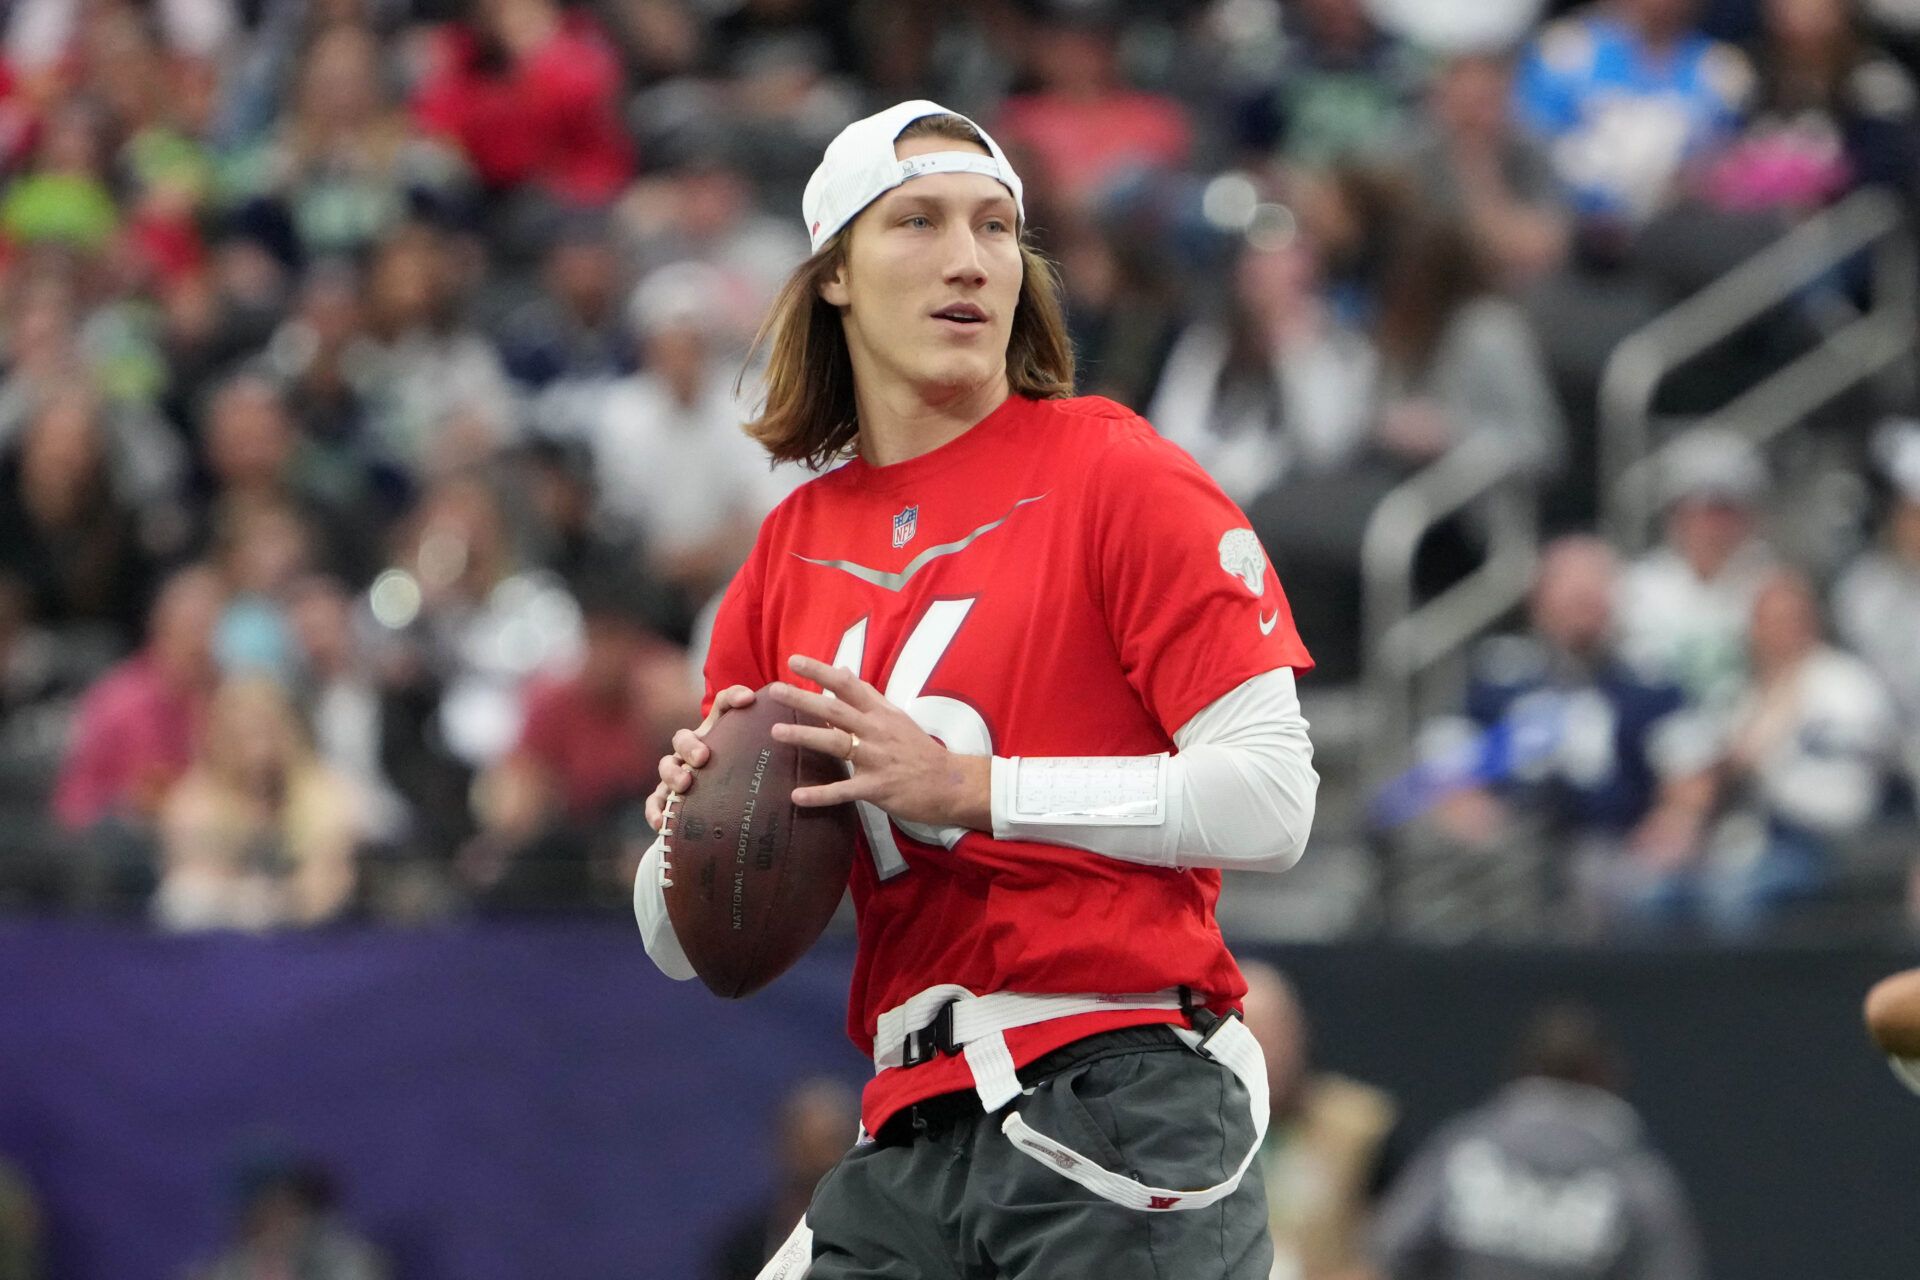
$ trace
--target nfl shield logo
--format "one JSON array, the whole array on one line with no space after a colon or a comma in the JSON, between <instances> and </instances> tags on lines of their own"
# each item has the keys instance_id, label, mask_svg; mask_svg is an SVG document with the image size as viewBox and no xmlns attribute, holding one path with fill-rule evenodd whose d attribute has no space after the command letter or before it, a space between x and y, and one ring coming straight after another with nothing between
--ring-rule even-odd
<instances>
[{"instance_id":1,"label":"nfl shield logo","mask_svg":"<svg viewBox=\"0 0 1920 1280\"><path fill-rule=\"evenodd\" d=\"M918 509L917 505L909 505L894 516L892 521L893 529L892 546L897 549L903 547L914 538L917 531L917 519Z\"/></svg>"}]
</instances>

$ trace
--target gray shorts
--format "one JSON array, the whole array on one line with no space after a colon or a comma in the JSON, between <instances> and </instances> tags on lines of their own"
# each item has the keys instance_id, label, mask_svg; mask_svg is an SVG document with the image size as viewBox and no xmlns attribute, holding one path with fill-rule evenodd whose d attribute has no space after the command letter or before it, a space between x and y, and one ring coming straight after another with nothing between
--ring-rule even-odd
<instances>
[{"instance_id":1,"label":"gray shorts","mask_svg":"<svg viewBox=\"0 0 1920 1280\"><path fill-rule=\"evenodd\" d=\"M1256 1160L1233 1195L1194 1211L1146 1212L1112 1204L1019 1150L999 1130L1005 1112L985 1116L975 1094L947 1094L896 1114L872 1143L854 1148L818 1186L807 1216L815 1241L809 1280L1184 1280L1267 1280L1272 1261L1264 1186ZM1255 1139L1247 1091L1226 1067L1187 1048L1164 1026L1104 1032L1047 1055L1018 1074L1033 1091L1014 1102L1028 1125L1150 1186L1210 1186L1229 1177Z\"/></svg>"}]
</instances>

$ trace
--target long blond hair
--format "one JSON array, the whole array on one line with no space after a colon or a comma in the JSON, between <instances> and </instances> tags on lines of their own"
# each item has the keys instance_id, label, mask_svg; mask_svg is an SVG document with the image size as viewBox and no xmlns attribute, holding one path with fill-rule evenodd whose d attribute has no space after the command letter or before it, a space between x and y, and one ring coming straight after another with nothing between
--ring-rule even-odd
<instances>
[{"instance_id":1,"label":"long blond hair","mask_svg":"<svg viewBox=\"0 0 1920 1280\"><path fill-rule=\"evenodd\" d=\"M744 428L765 447L775 461L800 461L816 470L852 453L858 431L852 367L839 310L823 299L820 290L846 261L850 223L795 269L782 288L755 337L752 352L768 347L768 362L763 376L766 396L761 413ZM1012 321L1006 359L1008 383L1012 393L1033 398L1062 398L1073 394L1074 360L1063 312L1060 281L1054 266L1028 242L1023 228L1019 247L1023 270L1020 294ZM933 136L984 146L973 127L957 115L934 115L913 121L898 137Z\"/></svg>"}]
</instances>

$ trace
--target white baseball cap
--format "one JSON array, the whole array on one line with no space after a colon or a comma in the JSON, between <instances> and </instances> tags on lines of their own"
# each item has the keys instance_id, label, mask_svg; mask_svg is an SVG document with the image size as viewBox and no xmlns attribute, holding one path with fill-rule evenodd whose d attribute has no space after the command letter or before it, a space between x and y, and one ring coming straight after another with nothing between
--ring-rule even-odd
<instances>
[{"instance_id":1,"label":"white baseball cap","mask_svg":"<svg viewBox=\"0 0 1920 1280\"><path fill-rule=\"evenodd\" d=\"M1765 496L1768 479L1765 461L1747 436L1730 428L1702 427L1682 436L1668 449L1661 473L1662 498L1667 506L1689 499L1716 501L1744 507L1756 506Z\"/></svg>"},{"instance_id":2,"label":"white baseball cap","mask_svg":"<svg viewBox=\"0 0 1920 1280\"><path fill-rule=\"evenodd\" d=\"M1021 181L994 140L974 122L929 100L910 100L850 124L834 138L808 182L802 200L803 217L815 252L873 201L909 179L934 173L971 172L996 179L1011 191L1019 217L1024 220L1023 190ZM966 151L938 151L899 160L894 147L901 132L914 121L930 115L952 115L966 121L979 135L990 155Z\"/></svg>"}]
</instances>

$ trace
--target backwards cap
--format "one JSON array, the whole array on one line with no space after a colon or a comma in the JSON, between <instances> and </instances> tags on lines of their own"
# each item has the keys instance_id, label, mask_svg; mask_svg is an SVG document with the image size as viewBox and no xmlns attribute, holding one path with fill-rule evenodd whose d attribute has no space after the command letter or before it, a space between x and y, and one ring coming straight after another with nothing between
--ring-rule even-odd
<instances>
[{"instance_id":1,"label":"backwards cap","mask_svg":"<svg viewBox=\"0 0 1920 1280\"><path fill-rule=\"evenodd\" d=\"M1024 220L1023 187L1001 149L985 131L968 118L925 99L904 102L848 125L828 146L821 162L812 175L803 194L802 211L815 252L874 200L910 179L928 174L952 172L978 173L1001 182L1011 192L1020 218ZM938 151L901 160L895 156L895 144L901 132L914 121L931 115L952 115L966 121L978 134L990 154L984 155L969 151Z\"/></svg>"}]
</instances>

